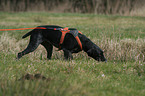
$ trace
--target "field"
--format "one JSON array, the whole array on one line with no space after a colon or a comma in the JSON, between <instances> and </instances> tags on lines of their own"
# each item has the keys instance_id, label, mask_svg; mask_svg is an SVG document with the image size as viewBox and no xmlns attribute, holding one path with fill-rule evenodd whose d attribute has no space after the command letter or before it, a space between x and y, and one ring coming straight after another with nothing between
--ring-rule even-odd
<instances>
[{"instance_id":1,"label":"field","mask_svg":"<svg viewBox=\"0 0 145 96\"><path fill-rule=\"evenodd\" d=\"M22 28L35 27L39 25L58 25L66 27L73 27L79 30L89 38L102 49L104 50L104 54L108 61L108 63L98 62L91 58L87 56L86 52L82 52L73 55L74 59L66 62L63 58L63 52L59 51L59 53L55 47L53 53L52 60L46 60L46 53L45 49L41 46L34 52L30 54L26 55L19 60L16 60L17 53L25 49L29 41L29 38L21 39L22 36L30 30L10 31L0 31L0 96L144 96L145 94L145 17L129 16L110 16L104 15L82 14L60 13L33 13L29 12L23 13L8 13L0 12L0 29ZM18 80L27 73L32 74L41 74L46 77L51 79L49 81L43 80Z\"/></svg>"}]
</instances>

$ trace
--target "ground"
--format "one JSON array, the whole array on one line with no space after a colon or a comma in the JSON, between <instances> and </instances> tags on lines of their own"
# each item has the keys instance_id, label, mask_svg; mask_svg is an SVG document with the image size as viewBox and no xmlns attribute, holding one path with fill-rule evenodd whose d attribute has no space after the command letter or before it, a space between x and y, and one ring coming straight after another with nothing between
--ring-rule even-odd
<instances>
[{"instance_id":1,"label":"ground","mask_svg":"<svg viewBox=\"0 0 145 96\"><path fill-rule=\"evenodd\" d=\"M22 13L14 13L0 12L0 29L23 28L33 27L41 25L59 25L65 27L72 27L76 28L84 34L100 47L104 52L104 54L108 60L107 64L103 62L98 62L93 59L89 58L86 53L82 52L73 55L74 59L66 62L63 58L63 52L59 51L59 53L55 47L53 53L52 60L46 60L46 53L45 49L41 46L34 52L23 57L19 60L16 60L17 53L25 49L28 43L29 38L23 39L21 37L30 30L12 31L0 31L0 96L12 96L16 95L21 96L115 96L113 95L122 96L144 96L145 94L145 42L145 17L129 16L109 16L105 15L83 14L59 13L47 13L43 12L39 13L30 12ZM18 80L23 76L27 74L32 74L30 75L40 74L51 80L32 79L34 80Z\"/></svg>"}]
</instances>

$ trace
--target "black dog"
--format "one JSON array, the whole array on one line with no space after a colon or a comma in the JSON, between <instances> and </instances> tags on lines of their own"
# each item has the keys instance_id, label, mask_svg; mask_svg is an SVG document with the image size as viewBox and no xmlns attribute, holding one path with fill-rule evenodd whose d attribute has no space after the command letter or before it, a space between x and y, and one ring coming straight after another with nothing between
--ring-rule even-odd
<instances>
[{"instance_id":1,"label":"black dog","mask_svg":"<svg viewBox=\"0 0 145 96\"><path fill-rule=\"evenodd\" d=\"M40 44L44 46L47 52L47 58L50 59L51 59L53 47L54 46L58 48L60 49L58 50L63 50L65 59L72 59L72 53L78 53L81 49L77 41L72 34L68 33L65 36L63 43L60 46L60 41L62 33L60 30L54 30L54 28L63 29L63 27L51 25L46 25L48 26L39 26L35 28L35 29L29 32L22 37L23 38L27 37L27 36L31 35L29 44L25 50L19 53L18 54L17 59L19 59L24 55L34 51L39 45ZM77 35L81 42L82 46L82 50L83 50L91 57L98 61L107 61L104 56L103 53L103 51L89 39L84 35L79 33ZM71 28L68 30L77 30ZM40 30L38 27L41 27Z\"/></svg>"}]
</instances>

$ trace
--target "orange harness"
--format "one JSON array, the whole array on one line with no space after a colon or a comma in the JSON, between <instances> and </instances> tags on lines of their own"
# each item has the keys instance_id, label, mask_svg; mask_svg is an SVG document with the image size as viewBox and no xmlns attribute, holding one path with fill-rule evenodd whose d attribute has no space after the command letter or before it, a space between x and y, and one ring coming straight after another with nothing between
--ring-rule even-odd
<instances>
[{"instance_id":1,"label":"orange harness","mask_svg":"<svg viewBox=\"0 0 145 96\"><path fill-rule=\"evenodd\" d=\"M61 47L62 42L63 43L65 35L67 35L65 34L70 32L70 30L68 30L68 26L67 28L60 29L60 30L62 33L59 45L60 45L59 50ZM79 45L81 50L82 50L82 44L78 36L79 35L75 36L75 38L77 41ZM79 30L78 32L81 34L82 34Z\"/></svg>"},{"instance_id":2,"label":"orange harness","mask_svg":"<svg viewBox=\"0 0 145 96\"><path fill-rule=\"evenodd\" d=\"M60 50L61 48L61 46L64 40L66 33L70 33L71 29L70 31L68 27L64 28L50 28L48 29L59 30L63 33L62 34L60 39L59 48ZM77 34L76 36L74 36L78 43L78 46L79 44L81 51L82 49L82 44ZM41 27L37 27L34 29L46 29L48 28ZM78 33L82 34L79 30ZM73 32L72 34L74 34Z\"/></svg>"}]
</instances>

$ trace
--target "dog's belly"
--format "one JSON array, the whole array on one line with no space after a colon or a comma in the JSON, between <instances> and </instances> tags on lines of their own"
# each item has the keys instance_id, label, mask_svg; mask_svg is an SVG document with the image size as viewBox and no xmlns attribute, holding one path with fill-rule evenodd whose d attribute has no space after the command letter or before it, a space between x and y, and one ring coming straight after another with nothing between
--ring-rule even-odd
<instances>
[{"instance_id":1,"label":"dog's belly","mask_svg":"<svg viewBox=\"0 0 145 96\"><path fill-rule=\"evenodd\" d=\"M61 35L61 32L59 31L55 31L47 30L49 31L45 31L41 34L43 34L44 41L47 41L48 42L54 46L58 48L59 48L59 44Z\"/></svg>"},{"instance_id":2,"label":"dog's belly","mask_svg":"<svg viewBox=\"0 0 145 96\"><path fill-rule=\"evenodd\" d=\"M77 49L79 48L73 48L75 49L71 50L70 49L71 53L77 53L81 51L82 50Z\"/></svg>"}]
</instances>

